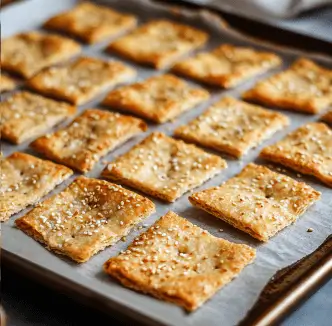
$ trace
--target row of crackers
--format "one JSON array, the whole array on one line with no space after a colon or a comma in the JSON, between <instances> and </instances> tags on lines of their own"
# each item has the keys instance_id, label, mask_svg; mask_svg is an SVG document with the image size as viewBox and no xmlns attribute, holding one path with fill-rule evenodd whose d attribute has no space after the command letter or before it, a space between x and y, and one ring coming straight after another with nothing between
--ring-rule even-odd
<instances>
[{"instance_id":1,"label":"row of crackers","mask_svg":"<svg viewBox=\"0 0 332 326\"><path fill-rule=\"evenodd\" d=\"M105 271L127 286L178 304L189 310L195 309L238 274L255 256L255 250L245 245L232 243L215 237L170 211L138 238L123 252L107 261L104 266ZM69 257L78 262L85 262L98 252L120 240L138 223L155 212L155 206L152 201L130 190L106 181L83 177L79 177L62 192L38 203L34 209L15 221L18 227L51 250ZM320 198L320 193L304 183L260 165L248 164L242 172L219 186L194 193L188 199L195 206L200 208L258 239L264 241L292 223L311 205ZM208 153L194 146L159 133L153 133L142 142L107 166L102 174L103 178L114 180L165 200L172 201L226 168L226 162L218 156ZM69 168L22 153L15 153L3 160L1 172L2 197L1 202L1 216L6 218L40 199L73 173ZM303 135L310 129L313 133L311 139L317 136L316 130L306 126L294 143L303 142ZM332 133L329 129L330 141Z\"/></svg>"},{"instance_id":2,"label":"row of crackers","mask_svg":"<svg viewBox=\"0 0 332 326\"><path fill-rule=\"evenodd\" d=\"M193 27L165 20L155 20L140 26L130 33L115 40L108 46L107 50L118 53L137 62L153 65L156 69L163 69L171 66L174 71L202 82L227 88L233 87L250 78L280 65L282 60L275 54L227 44L222 45L210 52L202 52L178 62L182 57L205 45L208 39L208 34ZM80 52L80 45L74 41L57 35L32 32L20 34L6 39L2 42L2 68L19 74L26 78L35 77L29 82L29 86L43 93L78 104L88 101L98 93L106 88L127 80L134 75L133 71L117 62L111 64L94 60L79 60L65 67L52 68L34 76L42 69L69 59ZM328 107L331 102L331 71L319 66L310 60L298 59L287 72L282 72L267 80L263 80L245 94L244 98L275 106L310 113L317 113ZM89 3L81 3L73 9L49 19L43 26L49 29L67 33L90 43L101 41L132 30L137 25L137 17L117 12L109 8ZM13 87L13 83L5 76L3 84L9 88Z\"/></svg>"},{"instance_id":3,"label":"row of crackers","mask_svg":"<svg viewBox=\"0 0 332 326\"><path fill-rule=\"evenodd\" d=\"M248 246L235 244L215 237L170 211L131 244L126 251L104 263L105 270L125 285L194 310L240 272L243 267L254 259L255 251ZM40 203L26 215L16 221L17 226L52 250L66 255L79 262L87 261L93 254L116 242L130 231L134 225L154 212L154 205L150 200L120 186L101 180L79 177L64 191ZM291 223L319 198L320 194L309 186L262 166L249 164L239 175L216 187L192 194L189 199L192 204L218 217L264 242ZM222 171L228 165L222 158L160 133L153 133L125 154L109 164L102 173L103 177L132 187L167 201L173 201ZM37 139L30 146L51 159L82 172L89 171L99 159L108 152L147 128L142 120L96 109L88 109L66 128ZM288 119L283 115L231 98L224 98L188 125L179 127L174 133L177 137L239 157L288 124ZM192 88L177 77L169 74L151 78L146 81L115 90L106 97L103 103L160 123L166 121L195 106L208 97L207 91ZM125 81L133 75L133 70L119 63L111 63L91 58L81 58L66 67L50 68L34 76L28 83L34 90L77 104L87 101L106 88ZM5 220L28 205L33 204L73 173L69 168L22 153L15 153L2 161L3 196L0 219ZM164 21L148 23L132 33L112 43L111 48L137 61L152 64L159 69L172 64L178 57L205 43L202 32L190 27ZM196 79L225 87L232 87L244 80L277 65L279 59L275 55L224 45L210 53L203 53L175 65L177 71ZM278 143L263 149L262 157L281 163L303 173L313 174L331 186L332 132L325 124L313 123L300 128ZM17 143L39 136L76 111L73 106L21 91L2 104L4 115L3 137ZM266 96L266 87L272 87L273 98L287 94L288 98L278 102L277 106L315 113L328 106L331 96L328 81L332 73L307 60L299 60L289 70L276 76L276 90L268 82L260 91ZM104 16L98 13L101 7L85 3L68 12L50 19L46 26L78 36L84 12L89 8L92 21L82 25L94 32L83 31L89 42L97 41ZM298 101L302 91L292 84L292 78L307 80L308 66L314 71L309 80L310 100ZM42 52L52 52L52 42L46 41ZM107 37L113 35L107 26L102 29ZM269 102L260 95L260 102L274 105L269 96ZM248 95L259 92L259 83ZM284 79L289 87L283 92ZM121 19L117 18L117 26L121 26ZM77 23L62 24L73 20ZM156 114L156 105L161 111Z\"/></svg>"}]
</instances>

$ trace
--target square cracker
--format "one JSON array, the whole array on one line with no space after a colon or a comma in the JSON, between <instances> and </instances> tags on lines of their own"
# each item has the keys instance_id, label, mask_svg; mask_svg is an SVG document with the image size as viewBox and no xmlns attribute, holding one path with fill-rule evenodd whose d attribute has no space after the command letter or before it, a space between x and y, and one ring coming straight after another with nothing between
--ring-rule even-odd
<instances>
[{"instance_id":1,"label":"square cracker","mask_svg":"<svg viewBox=\"0 0 332 326\"><path fill-rule=\"evenodd\" d=\"M319 179L332 188L332 131L325 123L310 123L292 132L280 141L263 149L260 155L262 158L281 164L301 173L312 175Z\"/></svg>"},{"instance_id":2,"label":"square cracker","mask_svg":"<svg viewBox=\"0 0 332 326\"><path fill-rule=\"evenodd\" d=\"M155 206L150 200L117 185L101 180L79 177L62 192L46 200L27 214L15 221L17 227L38 241L46 245L48 249L67 256L79 263L89 260L92 256L106 247L114 244L129 233L132 227L155 211Z\"/></svg>"},{"instance_id":3,"label":"square cracker","mask_svg":"<svg viewBox=\"0 0 332 326\"><path fill-rule=\"evenodd\" d=\"M130 112L159 123L162 123L172 119L184 112L189 110L201 103L209 97L209 93L205 90L191 87L184 81L170 74L164 74L166 75L154 76L142 82L137 83L117 89L108 94L104 100L103 104L124 111Z\"/></svg>"},{"instance_id":4,"label":"square cracker","mask_svg":"<svg viewBox=\"0 0 332 326\"><path fill-rule=\"evenodd\" d=\"M16 81L12 78L8 76L1 73L0 88L0 93L7 92L5 91L10 91L16 88Z\"/></svg>"},{"instance_id":5,"label":"square cracker","mask_svg":"<svg viewBox=\"0 0 332 326\"><path fill-rule=\"evenodd\" d=\"M292 223L311 205L320 198L320 193L309 186L302 182L298 182L287 176L274 172L263 166L259 166L251 163L243 169L241 173L219 186L195 193L189 197L190 202L195 206L202 209L241 230L262 241L266 241L278 232Z\"/></svg>"},{"instance_id":6,"label":"square cracker","mask_svg":"<svg viewBox=\"0 0 332 326\"><path fill-rule=\"evenodd\" d=\"M226 97L214 104L203 114L186 125L178 127L175 131L175 135L187 141L196 143L229 154L238 158L246 154L252 148L258 145L270 137L276 132L289 124L289 119L282 114L268 110L262 108L230 97Z\"/></svg>"},{"instance_id":7,"label":"square cracker","mask_svg":"<svg viewBox=\"0 0 332 326\"><path fill-rule=\"evenodd\" d=\"M6 70L16 73L26 78L29 78L44 68L66 60L78 54L81 49L80 45L74 41L70 39L56 35L50 34L44 34L37 32L28 32L9 37L1 42L1 67Z\"/></svg>"},{"instance_id":8,"label":"square cracker","mask_svg":"<svg viewBox=\"0 0 332 326\"><path fill-rule=\"evenodd\" d=\"M24 153L16 152L6 158L2 158L0 162L1 167L0 184L0 221L6 221L14 214L20 211L30 205L34 204L58 185L73 174L72 170L64 166L45 160L40 159Z\"/></svg>"},{"instance_id":9,"label":"square cracker","mask_svg":"<svg viewBox=\"0 0 332 326\"><path fill-rule=\"evenodd\" d=\"M43 94L71 102L78 105L82 104L92 99L106 90L119 84L130 81L136 76L136 71L129 67L118 61L106 61L95 58L82 57L73 62L64 66L51 68L41 72L28 81L28 86L33 89Z\"/></svg>"},{"instance_id":10,"label":"square cracker","mask_svg":"<svg viewBox=\"0 0 332 326\"><path fill-rule=\"evenodd\" d=\"M198 29L185 25L166 20L154 20L138 28L129 34L118 39L109 45L108 50L116 52L137 62L151 65L158 69L162 69L172 64L181 57L204 45L208 39L208 34Z\"/></svg>"},{"instance_id":11,"label":"square cracker","mask_svg":"<svg viewBox=\"0 0 332 326\"><path fill-rule=\"evenodd\" d=\"M135 146L128 152L109 164L102 173L102 177L133 187L146 193L171 203L188 191L200 185L217 174L223 169L227 167L227 163L218 156L207 153L193 145L190 145L167 136L163 133L155 132L150 135L140 143Z\"/></svg>"},{"instance_id":12,"label":"square cracker","mask_svg":"<svg viewBox=\"0 0 332 326\"><path fill-rule=\"evenodd\" d=\"M135 27L137 23L137 19L132 15L123 14L112 9L106 6L97 5L89 2L84 2L79 4L69 11L61 13L47 20L44 26L45 28L68 33L88 43L94 43L105 40L107 38L116 36Z\"/></svg>"},{"instance_id":13,"label":"square cracker","mask_svg":"<svg viewBox=\"0 0 332 326\"><path fill-rule=\"evenodd\" d=\"M307 59L299 59L287 70L279 73L265 80L258 82L254 87L243 94L245 99L281 108L313 114L317 113L328 107L332 102L332 70L326 69Z\"/></svg>"},{"instance_id":14,"label":"square cracker","mask_svg":"<svg viewBox=\"0 0 332 326\"><path fill-rule=\"evenodd\" d=\"M322 120L332 125L332 110L330 110L330 111L323 115Z\"/></svg>"},{"instance_id":15,"label":"square cracker","mask_svg":"<svg viewBox=\"0 0 332 326\"><path fill-rule=\"evenodd\" d=\"M76 108L63 102L56 101L31 93L24 91L16 93L0 104L0 114L1 118L0 123L1 133L1 137L17 144L21 143L29 139L40 136L59 123L76 112Z\"/></svg>"},{"instance_id":16,"label":"square cracker","mask_svg":"<svg viewBox=\"0 0 332 326\"><path fill-rule=\"evenodd\" d=\"M47 157L58 162L73 168L81 172L87 172L93 168L99 159L115 148L136 135L146 130L147 126L142 120L132 117L96 109L88 109L75 119L70 125L63 129L59 130L52 134L41 137L34 141L31 145L32 148L42 153Z\"/></svg>"},{"instance_id":17,"label":"square cracker","mask_svg":"<svg viewBox=\"0 0 332 326\"><path fill-rule=\"evenodd\" d=\"M104 265L105 272L119 281L125 286L135 290L150 294L160 299L178 304L190 312L196 309L239 274L243 268L255 259L255 250L247 245L237 244L215 237L199 227L194 225L185 219L172 212L168 212L165 216L161 217L149 230L138 237L126 250L116 257L110 258Z\"/></svg>"},{"instance_id":18,"label":"square cracker","mask_svg":"<svg viewBox=\"0 0 332 326\"><path fill-rule=\"evenodd\" d=\"M234 87L252 77L263 73L275 67L280 65L282 61L280 57L273 53L258 51L251 48L243 47L238 47L228 44L224 44L209 52L198 53L196 56L186 59L177 63L173 66L173 70L181 74L203 82L209 84L220 86L226 88Z\"/></svg>"}]
</instances>

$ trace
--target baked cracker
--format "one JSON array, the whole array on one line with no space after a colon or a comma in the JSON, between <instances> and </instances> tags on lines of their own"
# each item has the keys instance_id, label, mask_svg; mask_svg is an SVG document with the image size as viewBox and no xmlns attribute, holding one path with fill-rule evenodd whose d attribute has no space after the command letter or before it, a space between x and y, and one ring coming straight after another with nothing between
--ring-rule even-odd
<instances>
[{"instance_id":1,"label":"baked cracker","mask_svg":"<svg viewBox=\"0 0 332 326\"><path fill-rule=\"evenodd\" d=\"M54 133L39 138L32 143L31 147L51 159L75 169L81 172L87 172L93 168L99 159L115 148L141 132L144 132L147 128L146 124L141 120L136 118L106 111L95 109L88 109L75 119L69 126Z\"/></svg>"},{"instance_id":2,"label":"baked cracker","mask_svg":"<svg viewBox=\"0 0 332 326\"><path fill-rule=\"evenodd\" d=\"M255 259L255 250L247 245L233 243L216 237L172 212L168 212L165 216L161 217L150 229L135 239L127 249L119 255L108 260L104 265L105 272L119 281L125 286L141 292L150 294L160 299L180 305L189 311L195 310L211 297L221 288L228 283L241 272L243 268Z\"/></svg>"},{"instance_id":3,"label":"baked cracker","mask_svg":"<svg viewBox=\"0 0 332 326\"><path fill-rule=\"evenodd\" d=\"M15 221L17 227L38 241L42 243L50 250L69 257L75 261L81 263L90 259L93 255L107 247L114 244L129 233L133 226L154 212L155 206L150 200L117 185L101 180L87 178L80 176L62 192L46 200L27 214Z\"/></svg>"},{"instance_id":4,"label":"baked cracker","mask_svg":"<svg viewBox=\"0 0 332 326\"><path fill-rule=\"evenodd\" d=\"M186 141L191 142L229 154L238 158L248 153L249 150L257 146L281 129L285 127L289 124L289 119L283 114L268 110L262 108L230 97L226 97L214 104L204 113L186 125L178 127L175 131L175 136L180 138Z\"/></svg>"},{"instance_id":5,"label":"baked cracker","mask_svg":"<svg viewBox=\"0 0 332 326\"><path fill-rule=\"evenodd\" d=\"M309 186L302 182L298 182L290 177L272 171L268 168L251 163L243 169L241 173L227 181L218 187L208 189L195 193L189 197L190 202L195 206L204 210L261 241L268 241L268 239L292 223L294 223L300 215L304 213L307 208L320 198L320 193Z\"/></svg>"},{"instance_id":6,"label":"baked cracker","mask_svg":"<svg viewBox=\"0 0 332 326\"><path fill-rule=\"evenodd\" d=\"M15 152L6 158L2 158L0 162L1 168L0 181L0 221L7 221L13 214L17 213L28 206L34 204L58 185L68 178L74 173L67 167L20 152Z\"/></svg>"},{"instance_id":7,"label":"baked cracker","mask_svg":"<svg viewBox=\"0 0 332 326\"><path fill-rule=\"evenodd\" d=\"M217 174L223 169L227 167L226 162L218 156L210 154L198 148L167 136L163 133L155 132L150 135L140 143L132 148L129 152L119 157L108 165L102 173L102 177L133 187L139 190L168 202L172 202L181 196L186 192L200 185Z\"/></svg>"}]
</instances>

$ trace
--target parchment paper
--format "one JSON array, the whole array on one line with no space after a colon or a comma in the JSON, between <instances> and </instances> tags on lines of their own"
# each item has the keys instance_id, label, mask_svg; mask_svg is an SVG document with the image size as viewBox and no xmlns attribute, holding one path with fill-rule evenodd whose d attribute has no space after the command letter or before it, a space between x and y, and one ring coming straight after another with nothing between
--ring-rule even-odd
<instances>
[{"instance_id":1,"label":"parchment paper","mask_svg":"<svg viewBox=\"0 0 332 326\"><path fill-rule=\"evenodd\" d=\"M172 204L166 204L152 198L157 206L157 213L143 221L143 225L150 225L169 210L174 211L217 236L239 243L245 243L257 249L257 259L241 273L238 278L218 292L215 296L194 313L188 314L175 305L163 302L146 295L140 294L125 288L115 282L102 272L102 265L107 259L126 247L136 235L144 231L145 227L140 230L135 229L127 238L126 242L121 241L113 247L107 249L93 257L89 262L79 265L47 251L44 247L13 227L15 219L24 214L26 210L18 214L2 225L3 235L3 249L44 268L61 275L75 284L82 285L101 295L113 305L117 303L128 308L136 314L148 317L144 321L170 325L234 325L243 318L268 280L277 270L294 262L318 247L328 235L332 233L332 189L328 188L315 179L305 176L298 178L296 173L288 173L294 178L306 182L316 189L322 192L322 199L310 208L294 225L290 226L266 243L261 243L212 216L191 206L186 194ZM212 97L210 101L184 114L173 122L157 126L149 123L149 129L145 134L135 138L111 153L91 172L87 176L98 177L106 162L124 153L154 130L159 130L171 135L176 127L191 120L205 111L209 105L226 95L239 97L242 92L252 86L258 79L262 79L288 66L297 56L302 55L313 58L331 68L332 60L323 56L305 54L295 50L285 49L250 39L226 28L218 18L205 11L196 12L173 10L158 4L153 4L146 0L135 1L131 0L113 1L105 1L115 8L136 14L142 22L160 17L167 17L205 29L212 35L206 48L210 49L220 44L229 42L234 44L255 46L260 49L271 49L284 57L284 66L247 82L233 90L224 90L203 86L211 91ZM20 3L4 9L2 13L2 36L6 37L19 32L38 28L45 19L72 6L77 1L71 0L32 0ZM264 146L274 143L299 126L311 121L318 120L320 117L282 111L291 118L291 125L251 152L241 160L234 160L225 156L229 167L219 175L194 190L196 191L217 185L235 175L249 162L263 163L257 160L257 155ZM144 67L106 53L102 51L109 42L105 42L94 46L84 46L84 53L92 56L119 59L136 68L139 73L138 80L143 80L149 76L162 73L153 69ZM28 149L28 143L17 146L2 142L2 150L6 155L19 150L39 155ZM94 101L81 107L79 113L89 107L96 107L105 94ZM72 181L73 177L51 193L59 192ZM307 228L313 228L313 233L307 233ZM66 120L57 130L70 122Z\"/></svg>"}]
</instances>

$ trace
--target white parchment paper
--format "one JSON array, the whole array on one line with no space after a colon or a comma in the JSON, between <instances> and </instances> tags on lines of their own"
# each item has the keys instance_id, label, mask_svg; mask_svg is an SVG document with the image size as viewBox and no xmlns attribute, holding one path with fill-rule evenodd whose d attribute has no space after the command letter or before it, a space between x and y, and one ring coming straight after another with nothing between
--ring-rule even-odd
<instances>
[{"instance_id":1,"label":"white parchment paper","mask_svg":"<svg viewBox=\"0 0 332 326\"><path fill-rule=\"evenodd\" d=\"M239 243L245 243L257 249L257 257L254 263L246 268L238 278L221 290L210 300L194 313L187 314L179 307L127 289L118 284L102 272L102 265L107 259L126 247L136 235L144 231L135 229L127 238L126 242L120 242L98 254L85 264L77 265L64 258L52 254L13 226L16 218L24 214L26 210L18 214L2 225L2 244L4 249L48 271L61 275L70 283L86 287L93 293L99 293L111 307L116 303L121 307L126 307L126 313L153 324L176 325L234 325L242 319L253 304L267 281L277 270L294 262L317 248L332 231L332 190L323 185L316 179L305 176L299 178L295 173L289 172L293 178L306 182L323 194L321 200L311 207L294 225L290 226L266 243L261 243L212 216L191 206L186 194L173 204L166 204L152 198L157 206L157 212L142 223L152 225L157 219L168 211L172 210L215 235ZM124 0L114 1L103 1L120 10L133 13L139 17L140 23L162 17L190 24L208 31L212 35L205 49L210 49L222 43L253 46L259 49L271 49L283 57L285 63L282 67L251 80L232 90L225 90L203 86L211 92L212 96L210 101L184 114L173 122L157 125L149 124L149 129L145 134L135 138L111 153L91 172L87 176L98 177L106 162L126 152L153 131L158 130L171 135L176 127L191 120L205 111L210 104L227 95L239 97L242 92L250 88L258 79L262 79L288 66L298 55L310 57L327 66L332 68L332 59L315 54L306 54L299 51L277 47L271 44L253 40L225 27L218 18L205 11L197 12L173 10L159 4L153 4L147 0ZM78 1L70 0L29 0L5 8L2 13L2 38L20 32L40 28L41 23L54 14L72 7ZM236 174L249 162L264 163L256 158L264 146L274 143L299 126L311 121L319 120L319 116L311 116L283 111L292 121L290 126L277 134L239 161L226 157L229 168L194 191L218 185ZM104 52L104 48L110 42L84 47L84 54L105 58L114 58L126 62L137 69L139 73L138 80L142 80L150 76L162 73L151 68L144 67ZM6 155L19 150L39 155L28 149L28 142L17 146L2 142L2 150ZM79 108L79 113L89 107L97 107L105 94L95 100ZM57 193L72 181L73 177L51 193ZM313 228L314 232L307 234L307 228ZM57 128L61 128L70 122L66 121Z\"/></svg>"}]
</instances>

